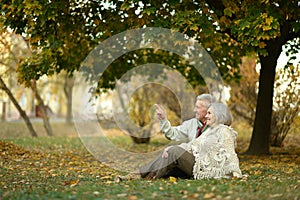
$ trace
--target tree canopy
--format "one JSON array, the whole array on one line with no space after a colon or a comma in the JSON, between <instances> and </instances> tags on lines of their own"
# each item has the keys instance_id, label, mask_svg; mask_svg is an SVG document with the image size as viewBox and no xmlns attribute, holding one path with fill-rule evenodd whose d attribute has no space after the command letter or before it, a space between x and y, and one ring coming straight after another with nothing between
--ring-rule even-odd
<instances>
[{"instance_id":1,"label":"tree canopy","mask_svg":"<svg viewBox=\"0 0 300 200\"><path fill-rule=\"evenodd\" d=\"M70 73L79 68L80 64L89 52L98 44L113 35L129 29L147 27L163 27L178 31L196 39L205 48L219 68L224 81L239 80L239 69L238 65L243 55L258 55L261 65L259 88L253 134L248 153L264 154L269 152L270 126L271 122L273 89L276 65L277 60L284 45L288 45L290 54L299 52L300 34L300 6L298 1L292 0L278 0L274 1L264 0L252 0L242 1L230 0L182 1L177 0L167 1L162 0L156 1L138 1L134 0L106 2L107 1L48 1L44 0L38 1L12 1L5 0L0 3L1 7L1 21L2 27L11 29L24 36L30 43L35 53L19 67L20 81L25 83L32 79L37 79L44 74L51 75L64 69ZM134 66L122 61L122 65L116 61L107 72L104 83L113 83L120 75ZM190 80L198 81L199 77L191 72L187 73L185 64L180 65L175 64L178 68ZM140 58L145 58L144 62L158 55L152 54L146 57L138 56ZM132 54L142 55L146 49ZM119 60L126 60L130 59L131 54ZM171 63L172 57L166 63ZM111 87L104 84L103 87Z\"/></svg>"}]
</instances>

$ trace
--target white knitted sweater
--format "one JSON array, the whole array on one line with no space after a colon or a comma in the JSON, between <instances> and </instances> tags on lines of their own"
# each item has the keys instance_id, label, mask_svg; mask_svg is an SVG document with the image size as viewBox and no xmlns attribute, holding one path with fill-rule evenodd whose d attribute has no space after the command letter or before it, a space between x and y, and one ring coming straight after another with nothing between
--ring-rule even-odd
<instances>
[{"instance_id":1,"label":"white knitted sweater","mask_svg":"<svg viewBox=\"0 0 300 200\"><path fill-rule=\"evenodd\" d=\"M239 167L239 160L235 151L236 141L237 132L230 127L225 125L218 125L215 127L209 127L201 136L189 143L188 151L192 153L195 157L195 162L193 170L193 174L195 179L221 178L238 177L242 177L241 171Z\"/></svg>"}]
</instances>

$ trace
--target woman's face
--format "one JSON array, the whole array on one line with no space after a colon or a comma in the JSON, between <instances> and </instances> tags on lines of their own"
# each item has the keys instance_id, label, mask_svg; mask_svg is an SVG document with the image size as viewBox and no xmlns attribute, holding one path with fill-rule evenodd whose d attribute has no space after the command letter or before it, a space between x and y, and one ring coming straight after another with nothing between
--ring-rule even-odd
<instances>
[{"instance_id":1,"label":"woman's face","mask_svg":"<svg viewBox=\"0 0 300 200\"><path fill-rule=\"evenodd\" d=\"M206 117L205 115L206 120L206 124L210 126L212 126L216 121L216 117L214 113L213 114L213 109L214 108L210 107L207 112Z\"/></svg>"}]
</instances>

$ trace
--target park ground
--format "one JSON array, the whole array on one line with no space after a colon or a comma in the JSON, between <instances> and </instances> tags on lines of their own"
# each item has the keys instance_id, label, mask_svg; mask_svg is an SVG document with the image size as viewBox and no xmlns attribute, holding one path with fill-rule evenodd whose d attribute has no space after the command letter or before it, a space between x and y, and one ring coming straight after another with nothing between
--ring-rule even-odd
<instances>
[{"instance_id":1,"label":"park ground","mask_svg":"<svg viewBox=\"0 0 300 200\"><path fill-rule=\"evenodd\" d=\"M235 129L239 131L237 151L240 159L240 169L249 177L240 179L202 180L195 180L177 179L172 177L158 180L134 180L115 183L113 178L118 174L125 174L100 162L89 153L78 136L73 125L67 125L62 122L53 122L54 137L47 137L40 122L34 122L34 126L39 134L38 138L29 137L25 126L20 122L0 123L0 199L128 199L132 200L137 199L239 199L243 200L252 199L300 199L300 135L297 129L288 135L282 148L271 147L271 155L259 156L252 156L243 154L249 143L252 128L244 125L236 125ZM151 141L149 145L136 145L132 143L130 138L116 130L107 130L107 137L117 145L129 150L140 151L150 151L161 148L166 144L163 137Z\"/></svg>"}]
</instances>

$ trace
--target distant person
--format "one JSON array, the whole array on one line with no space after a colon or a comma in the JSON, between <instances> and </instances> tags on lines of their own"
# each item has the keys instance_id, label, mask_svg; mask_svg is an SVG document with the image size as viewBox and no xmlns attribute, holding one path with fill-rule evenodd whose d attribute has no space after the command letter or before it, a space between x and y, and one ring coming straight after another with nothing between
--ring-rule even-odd
<instances>
[{"instance_id":1,"label":"distant person","mask_svg":"<svg viewBox=\"0 0 300 200\"><path fill-rule=\"evenodd\" d=\"M225 104L219 103L212 103L209 108L205 117L206 119L207 130L197 138L194 139L184 145L179 145L168 147L163 152L147 165L141 167L136 171L125 176L117 176L116 181L140 178L155 179L165 177L169 175L170 171L181 171L188 178L201 179L218 178L243 177L239 165L239 160L235 151L237 132L230 127L232 120L231 114Z\"/></svg>"}]
</instances>

